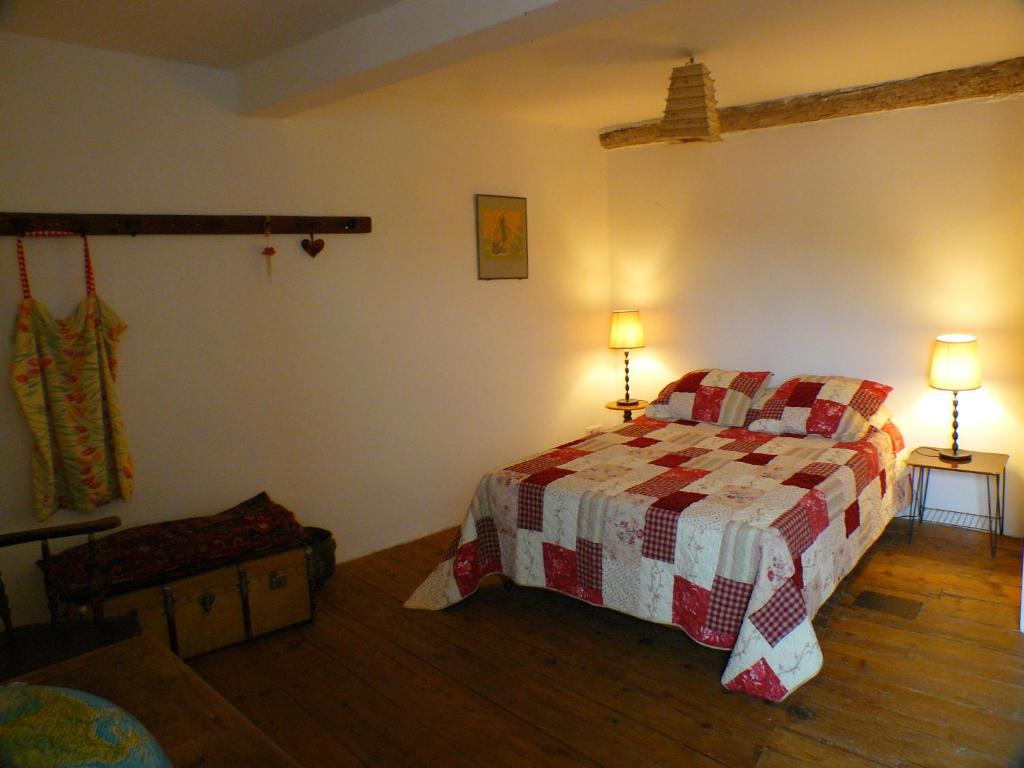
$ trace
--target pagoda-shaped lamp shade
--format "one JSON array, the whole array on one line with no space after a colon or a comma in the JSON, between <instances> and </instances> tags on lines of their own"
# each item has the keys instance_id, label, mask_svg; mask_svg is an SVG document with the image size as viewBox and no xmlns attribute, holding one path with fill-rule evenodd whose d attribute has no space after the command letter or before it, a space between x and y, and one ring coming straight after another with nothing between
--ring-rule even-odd
<instances>
[{"instance_id":1,"label":"pagoda-shaped lamp shade","mask_svg":"<svg viewBox=\"0 0 1024 768\"><path fill-rule=\"evenodd\" d=\"M639 401L630 397L629 388L629 350L645 347L644 333L638 310L618 310L612 312L609 339L609 348L624 350L625 364L625 397L616 401L619 406L637 405Z\"/></svg>"},{"instance_id":2,"label":"pagoda-shaped lamp shade","mask_svg":"<svg viewBox=\"0 0 1024 768\"><path fill-rule=\"evenodd\" d=\"M682 142L693 141L720 141L720 128L713 82L706 66L698 62L674 68L672 72L663 118L658 124L658 132L660 137Z\"/></svg>"},{"instance_id":3,"label":"pagoda-shaped lamp shade","mask_svg":"<svg viewBox=\"0 0 1024 768\"><path fill-rule=\"evenodd\" d=\"M958 444L958 392L977 389L981 387L980 363L976 337L962 334L949 334L940 336L935 340L931 364L929 383L932 388L953 392L952 447L950 451L940 451L939 455L942 460L956 462L971 461L971 452L960 450Z\"/></svg>"}]
</instances>

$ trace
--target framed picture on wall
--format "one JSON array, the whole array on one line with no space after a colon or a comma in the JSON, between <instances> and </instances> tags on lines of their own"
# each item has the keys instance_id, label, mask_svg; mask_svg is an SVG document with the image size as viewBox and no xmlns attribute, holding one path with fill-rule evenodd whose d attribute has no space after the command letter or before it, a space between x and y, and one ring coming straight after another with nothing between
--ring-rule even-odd
<instances>
[{"instance_id":1,"label":"framed picture on wall","mask_svg":"<svg viewBox=\"0 0 1024 768\"><path fill-rule=\"evenodd\" d=\"M527 198L480 194L475 197L476 209L478 269L478 279L526 279L528 275Z\"/></svg>"}]
</instances>

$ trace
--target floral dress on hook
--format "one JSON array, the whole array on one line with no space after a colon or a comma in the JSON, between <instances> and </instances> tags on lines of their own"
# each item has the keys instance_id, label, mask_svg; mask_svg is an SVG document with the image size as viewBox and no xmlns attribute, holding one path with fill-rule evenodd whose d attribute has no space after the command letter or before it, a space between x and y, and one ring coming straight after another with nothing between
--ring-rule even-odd
<instances>
[{"instance_id":1,"label":"floral dress on hook","mask_svg":"<svg viewBox=\"0 0 1024 768\"><path fill-rule=\"evenodd\" d=\"M37 519L44 520L62 507L89 513L114 498L130 499L133 488L133 472L115 387L117 366L116 352L119 339L126 327L117 314L96 295L87 238L82 234L87 294L67 320L55 320L45 307L31 296L22 238L17 239L18 262L23 296L13 334L14 351L11 380L32 435L33 508ZM32 236L79 236L73 233L28 233Z\"/></svg>"}]
</instances>

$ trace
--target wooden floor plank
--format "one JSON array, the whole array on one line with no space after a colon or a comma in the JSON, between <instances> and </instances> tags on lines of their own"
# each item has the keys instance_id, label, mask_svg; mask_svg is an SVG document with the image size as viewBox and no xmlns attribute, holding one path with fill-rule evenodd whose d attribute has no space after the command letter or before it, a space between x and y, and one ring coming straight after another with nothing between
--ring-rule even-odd
<instances>
[{"instance_id":1,"label":"wooden floor plank","mask_svg":"<svg viewBox=\"0 0 1024 768\"><path fill-rule=\"evenodd\" d=\"M820 684L805 686L795 693L787 711L795 714L787 721L787 727L806 736L837 746L846 751L893 768L904 768L908 763L929 768L946 768L953 765L968 768L1003 768L1006 763L1006 755L984 754L965 746L946 741L938 741L919 731L914 730L900 718L895 719L886 711L875 710L865 705L851 708L850 699Z\"/></svg>"},{"instance_id":2,"label":"wooden floor plank","mask_svg":"<svg viewBox=\"0 0 1024 768\"><path fill-rule=\"evenodd\" d=\"M877 621L870 610L843 609L837 612L830 621L827 631L830 637L845 638L870 637L873 646L929 659L932 663L953 667L964 673L1002 682L1020 688L1024 688L1024 662L1017 656L960 640L912 630Z\"/></svg>"},{"instance_id":3,"label":"wooden floor plank","mask_svg":"<svg viewBox=\"0 0 1024 768\"><path fill-rule=\"evenodd\" d=\"M418 718L361 680L319 648L303 639L299 642L284 642L274 649L274 660L293 682L290 690L306 711L316 712L324 726L334 733L345 733L345 743L369 766L428 766L437 765L470 767L486 765L482 755L473 755L459 743L446 740L421 723ZM323 684L310 685L307 678L312 669Z\"/></svg>"},{"instance_id":4,"label":"wooden floor plank","mask_svg":"<svg viewBox=\"0 0 1024 768\"><path fill-rule=\"evenodd\" d=\"M499 646L510 642L521 648L546 680L586 694L621 715L637 719L666 736L683 739L694 749L729 766L751 761L772 728L773 710L762 705L751 707L740 705L709 677L683 673L678 657L665 660L677 668L678 674L665 674L656 679L635 672L632 654L607 659L601 650L621 645L589 631L596 625L605 625L610 633L615 631L603 621L606 610L574 622L562 596L523 589L506 590L491 587L478 594L470 610L450 610L457 632L462 624L483 644ZM526 604L549 607L548 615L539 621L532 618ZM523 614L525 621L509 625L500 620L510 610ZM389 567L377 575L380 579L402 568L402 563L389 563ZM649 633L652 626L637 620L626 621ZM668 627L652 627L665 635L679 632ZM534 625L544 626L544 631L531 631ZM718 652L719 661L724 664L726 655ZM708 670L707 664L695 668Z\"/></svg>"},{"instance_id":5,"label":"wooden floor plank","mask_svg":"<svg viewBox=\"0 0 1024 768\"><path fill-rule=\"evenodd\" d=\"M1015 585L1010 583L1008 579L1001 579L998 574L976 574L973 578L962 569L921 573L913 562L903 558L899 559L879 557L877 567L870 571L876 581L882 580L900 584L904 591L929 597L946 595L962 597L995 604L1004 604L1015 597L1019 597L1019 582ZM1015 595L1014 585L1017 589Z\"/></svg>"},{"instance_id":6,"label":"wooden floor plank","mask_svg":"<svg viewBox=\"0 0 1024 768\"><path fill-rule=\"evenodd\" d=\"M952 737L945 731L936 732L935 729L923 728L921 732L928 733L933 739L944 737L949 741L955 741L955 743L938 744L930 747L924 757L931 761L930 764L941 764L952 756L962 758L966 755L968 750L961 741L954 738L958 734L954 732ZM893 752L889 754L889 764L898 765L903 758L899 757L902 751L912 748L917 735L904 731L902 740L893 737ZM475 595L474 599L473 614L481 617L485 620L492 620L496 616L487 612L487 602L481 595ZM987 721L975 721L984 729L993 727L997 728L1007 726L1012 728L1017 724L1010 722L1000 722L1001 718L994 718ZM385 577L389 574L393 574L394 569L401 565L393 561L382 567L380 562L375 563L379 573ZM841 628L855 619L842 614L839 619L839 624ZM873 722L869 721L861 733L868 734L875 727ZM985 664L989 663L991 659L982 659L977 668L982 670ZM393 591L402 595L402 587L397 583ZM972 735L984 740L983 734L972 730ZM938 714L944 712L940 710L936 713L934 707L934 701L928 701L933 708L931 714ZM857 760L855 756L847 755L846 760ZM946 708L945 715L951 709L955 711L956 707ZM958 717L968 713L954 712ZM956 651L955 643L949 652ZM866 637L872 637L872 632L867 632ZM984 760L977 765L988 765ZM898 718L900 713L890 713ZM863 611L847 611L855 614ZM908 646L913 644L902 639ZM934 650L941 649L938 645ZM962 750L958 754L955 750ZM550 633L541 633L546 635Z\"/></svg>"},{"instance_id":7,"label":"wooden floor plank","mask_svg":"<svg viewBox=\"0 0 1024 768\"><path fill-rule=\"evenodd\" d=\"M274 684L259 673L267 667L263 664L255 665L251 663L253 654L240 655L221 654L207 656L191 661L193 667L263 731L274 734L273 739L296 760L307 768L353 768L365 765L313 716L301 709L288 692L276 688Z\"/></svg>"},{"instance_id":8,"label":"wooden floor plank","mask_svg":"<svg viewBox=\"0 0 1024 768\"><path fill-rule=\"evenodd\" d=\"M994 626L936 611L936 606L925 601L921 612L911 620L880 611L862 611L859 615L861 619L880 625L910 632L926 634L952 641L958 641L981 648L1024 657L1024 635L1013 625ZM839 596L835 607L853 608L854 596L844 590Z\"/></svg>"},{"instance_id":9,"label":"wooden floor plank","mask_svg":"<svg viewBox=\"0 0 1024 768\"><path fill-rule=\"evenodd\" d=\"M507 712L419 659L364 625L334 611L323 611L317 621L319 632L309 640L327 652L335 653L346 663L351 663L369 686L392 692L399 704L418 716L423 723L451 742L464 744L471 754L488 755L488 765L518 767L545 765L559 767L596 765L522 719L509 717ZM504 747L499 751L492 749L496 742Z\"/></svg>"},{"instance_id":10,"label":"wooden floor plank","mask_svg":"<svg viewBox=\"0 0 1024 768\"><path fill-rule=\"evenodd\" d=\"M400 605L448 549L457 530L451 529L341 565L321 595L317 622L194 660L193 667L298 761L307 767L371 765L619 766L624 765L693 765L753 767L926 768L933 766L1006 766L1024 746L1024 636L1018 632L1021 540L1000 539L996 557L990 558L986 534L929 525L916 530L911 544L906 523L896 520L814 619L825 657L822 673L777 706L725 691L719 683L727 654L699 646L677 630L647 623L543 590L504 586L492 576L476 594L443 612L409 611ZM913 619L854 604L865 589L922 603Z\"/></svg>"},{"instance_id":11,"label":"wooden floor plank","mask_svg":"<svg viewBox=\"0 0 1024 768\"><path fill-rule=\"evenodd\" d=\"M882 764L850 752L816 738L797 733L784 726L774 729L769 743L757 761L756 768L801 768L805 766L836 768L877 768ZM903 768L913 768L909 762L904 764Z\"/></svg>"},{"instance_id":12,"label":"wooden floor plank","mask_svg":"<svg viewBox=\"0 0 1024 768\"><path fill-rule=\"evenodd\" d=\"M478 764L404 715L373 690L364 686L331 658L311 645L300 633L275 635L260 642L254 649L256 663L236 676L261 703L256 707L251 699L246 704L261 719L265 719L265 700L269 694L277 699L276 711L282 714L282 707L306 714L357 758L357 764L372 766L434 765L473 766ZM207 662L200 668L205 671Z\"/></svg>"},{"instance_id":13,"label":"wooden floor plank","mask_svg":"<svg viewBox=\"0 0 1024 768\"><path fill-rule=\"evenodd\" d=\"M915 762L924 765L1005 765L1006 735L1020 731L1020 723L1007 719L999 711L988 710L985 717L978 717L978 708L958 700L958 691L949 688L935 692L922 692L890 679L885 673L875 674L858 669L837 665L818 676L814 686L803 687L794 696L789 712L798 717L787 724L790 729L818 737L822 736L821 721L836 720L827 713L847 712L840 725L845 733L877 734L881 723L884 727L882 745L866 741L869 751L862 751L865 746L845 743L844 748L871 758L900 765L907 755L913 754ZM889 761L882 758L881 748L892 748ZM855 710L849 707L850 700L859 702Z\"/></svg>"},{"instance_id":14,"label":"wooden floor plank","mask_svg":"<svg viewBox=\"0 0 1024 768\"><path fill-rule=\"evenodd\" d=\"M540 674L522 675L518 670L538 662L526 650L511 643L501 649L475 642L440 613L409 611L382 598L385 593L354 588L347 591L344 609L366 621L371 621L388 633L387 637L448 674L457 675L472 689L521 718L533 718L539 727L556 730L567 745L602 765L617 766L624 759L623 744L637 752L636 765L674 765L710 766L723 764L703 755L688 745L667 737L627 715ZM370 581L360 580L354 567L342 573L342 577L372 586Z\"/></svg>"},{"instance_id":15,"label":"wooden floor plank","mask_svg":"<svg viewBox=\"0 0 1024 768\"><path fill-rule=\"evenodd\" d=\"M888 679L884 675L865 680L864 674L840 666L824 673L816 685L833 697L848 700L852 697L863 702L864 706L917 734L927 735L934 740L951 742L959 747L964 746L983 754L999 753L1003 738L999 734L1021 731L1022 723L1002 710L989 711L986 718L976 717L977 710L972 704L959 701L956 691L946 691L939 694L919 691Z\"/></svg>"}]
</instances>

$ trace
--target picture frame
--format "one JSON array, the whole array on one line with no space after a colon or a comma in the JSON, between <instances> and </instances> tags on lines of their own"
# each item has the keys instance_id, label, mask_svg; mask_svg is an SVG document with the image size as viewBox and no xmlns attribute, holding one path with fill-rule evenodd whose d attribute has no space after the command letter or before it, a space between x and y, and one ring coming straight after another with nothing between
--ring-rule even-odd
<instances>
[{"instance_id":1,"label":"picture frame","mask_svg":"<svg viewBox=\"0 0 1024 768\"><path fill-rule=\"evenodd\" d=\"M476 194L475 198L477 238L478 280L503 279L528 279L528 249L527 198L486 194Z\"/></svg>"}]
</instances>

